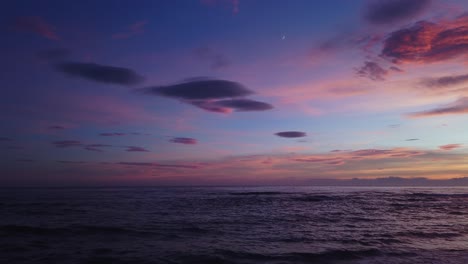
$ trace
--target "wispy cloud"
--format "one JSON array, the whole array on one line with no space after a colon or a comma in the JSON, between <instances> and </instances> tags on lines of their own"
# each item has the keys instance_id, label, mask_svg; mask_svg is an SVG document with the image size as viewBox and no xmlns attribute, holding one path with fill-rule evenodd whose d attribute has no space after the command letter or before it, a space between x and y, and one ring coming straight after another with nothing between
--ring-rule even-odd
<instances>
[{"instance_id":1,"label":"wispy cloud","mask_svg":"<svg viewBox=\"0 0 468 264\"><path fill-rule=\"evenodd\" d=\"M460 144L449 144L445 145L439 146L439 149L447 151L453 150L459 148L460 148L463 146Z\"/></svg>"},{"instance_id":2,"label":"wispy cloud","mask_svg":"<svg viewBox=\"0 0 468 264\"><path fill-rule=\"evenodd\" d=\"M45 38L52 40L60 40L60 38L55 31L54 27L50 24L45 21L42 17L36 16L26 16L17 18L14 26L16 30L29 32L37 34Z\"/></svg>"},{"instance_id":3,"label":"wispy cloud","mask_svg":"<svg viewBox=\"0 0 468 264\"><path fill-rule=\"evenodd\" d=\"M128 146L127 148L126 146L126 151L129 152L148 152L150 151L146 149L141 147L133 146Z\"/></svg>"},{"instance_id":4,"label":"wispy cloud","mask_svg":"<svg viewBox=\"0 0 468 264\"><path fill-rule=\"evenodd\" d=\"M99 136L111 137L112 136L123 136L127 135L127 133L115 132L108 132L106 133L99 133Z\"/></svg>"},{"instance_id":5,"label":"wispy cloud","mask_svg":"<svg viewBox=\"0 0 468 264\"><path fill-rule=\"evenodd\" d=\"M468 74L464 74L460 75L454 75L446 76L435 78L427 78L422 81L423 84L428 87L433 87L437 88L451 86L467 83L468 83Z\"/></svg>"},{"instance_id":6,"label":"wispy cloud","mask_svg":"<svg viewBox=\"0 0 468 264\"><path fill-rule=\"evenodd\" d=\"M375 1L371 2L366 11L364 18L369 22L373 24L384 24L391 23L413 18L413 19L425 9L428 7L431 2L430 0L385 0L383 1Z\"/></svg>"},{"instance_id":7,"label":"wispy cloud","mask_svg":"<svg viewBox=\"0 0 468 264\"><path fill-rule=\"evenodd\" d=\"M67 129L63 126L57 125L52 125L54 126L49 126L48 129L51 130L62 130Z\"/></svg>"},{"instance_id":8,"label":"wispy cloud","mask_svg":"<svg viewBox=\"0 0 468 264\"><path fill-rule=\"evenodd\" d=\"M125 27L122 31L112 35L113 40L114 39L126 39L136 35L143 34L145 31L145 27L148 23L147 19L142 21L139 21L129 25Z\"/></svg>"},{"instance_id":9,"label":"wispy cloud","mask_svg":"<svg viewBox=\"0 0 468 264\"><path fill-rule=\"evenodd\" d=\"M102 65L93 63L69 62L65 62L59 64L56 66L58 70L70 76L78 77L98 82L109 83L123 85L132 85L137 84L142 82L144 78L132 70L127 68L118 67Z\"/></svg>"},{"instance_id":10,"label":"wispy cloud","mask_svg":"<svg viewBox=\"0 0 468 264\"><path fill-rule=\"evenodd\" d=\"M193 145L198 143L196 139L192 138L182 137L176 137L171 139L168 141L175 143L185 144L189 145Z\"/></svg>"},{"instance_id":11,"label":"wispy cloud","mask_svg":"<svg viewBox=\"0 0 468 264\"><path fill-rule=\"evenodd\" d=\"M363 66L357 69L356 71L358 75L362 77L366 77L372 80L378 81L382 81L385 80L385 76L389 73L386 69L382 68L378 63L371 61L366 61Z\"/></svg>"},{"instance_id":12,"label":"wispy cloud","mask_svg":"<svg viewBox=\"0 0 468 264\"><path fill-rule=\"evenodd\" d=\"M63 140L61 141L56 141L52 142L53 145L60 148L66 148L70 147L83 146L83 143L81 141L73 140Z\"/></svg>"},{"instance_id":13,"label":"wispy cloud","mask_svg":"<svg viewBox=\"0 0 468 264\"><path fill-rule=\"evenodd\" d=\"M417 117L415 118L423 117L427 117L444 115L461 114L468 114L468 97L462 97L454 102L445 106L443 106L436 108L424 111L416 112L407 114L408 117Z\"/></svg>"}]
</instances>

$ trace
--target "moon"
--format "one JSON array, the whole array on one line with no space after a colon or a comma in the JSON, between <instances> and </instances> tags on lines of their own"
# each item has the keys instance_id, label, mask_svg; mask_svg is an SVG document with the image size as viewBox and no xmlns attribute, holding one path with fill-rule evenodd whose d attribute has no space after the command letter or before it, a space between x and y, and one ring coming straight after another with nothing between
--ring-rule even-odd
<instances>
[{"instance_id":1,"label":"moon","mask_svg":"<svg viewBox=\"0 0 468 264\"><path fill-rule=\"evenodd\" d=\"M284 40L285 40L286 36L284 35L282 35L281 39Z\"/></svg>"}]
</instances>

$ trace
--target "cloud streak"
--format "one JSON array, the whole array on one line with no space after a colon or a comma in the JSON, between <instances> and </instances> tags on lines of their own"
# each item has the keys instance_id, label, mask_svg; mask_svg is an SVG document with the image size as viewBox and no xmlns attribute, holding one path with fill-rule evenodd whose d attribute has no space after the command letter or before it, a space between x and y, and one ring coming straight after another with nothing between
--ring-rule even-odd
<instances>
[{"instance_id":1,"label":"cloud streak","mask_svg":"<svg viewBox=\"0 0 468 264\"><path fill-rule=\"evenodd\" d=\"M172 85L148 87L143 89L143 93L149 94L173 98L189 100L198 100L219 99L246 96L254 93L239 83L225 80L197 78Z\"/></svg>"},{"instance_id":2,"label":"cloud streak","mask_svg":"<svg viewBox=\"0 0 468 264\"><path fill-rule=\"evenodd\" d=\"M434 88L453 86L460 84L463 84L468 82L468 74L463 74L461 75L457 75L445 76L437 78L428 78L422 81L423 84L428 87L436 87Z\"/></svg>"},{"instance_id":3,"label":"cloud streak","mask_svg":"<svg viewBox=\"0 0 468 264\"><path fill-rule=\"evenodd\" d=\"M176 137L169 140L169 141L173 143L176 143L189 145L193 145L198 143L196 139L192 138L182 137Z\"/></svg>"},{"instance_id":4,"label":"cloud streak","mask_svg":"<svg viewBox=\"0 0 468 264\"><path fill-rule=\"evenodd\" d=\"M139 75L131 69L119 67L109 66L92 63L70 62L64 62L56 65L56 69L70 76L83 78L89 80L97 82L108 83L128 86L141 83L143 81L143 77Z\"/></svg>"},{"instance_id":5,"label":"cloud streak","mask_svg":"<svg viewBox=\"0 0 468 264\"><path fill-rule=\"evenodd\" d=\"M424 117L439 116L443 115L464 114L468 114L468 97L463 97L448 105L428 110L424 111L416 112L407 114L408 117L412 117L417 118Z\"/></svg>"},{"instance_id":6,"label":"cloud streak","mask_svg":"<svg viewBox=\"0 0 468 264\"><path fill-rule=\"evenodd\" d=\"M280 137L287 138L294 138L305 137L307 136L305 132L295 131L286 131L282 132L278 132L274 134L278 136Z\"/></svg>"},{"instance_id":7,"label":"cloud streak","mask_svg":"<svg viewBox=\"0 0 468 264\"><path fill-rule=\"evenodd\" d=\"M16 18L15 25L14 27L16 30L34 33L48 39L53 40L60 40L60 38L55 31L54 27L45 21L42 17L36 16L25 16Z\"/></svg>"},{"instance_id":8,"label":"cloud streak","mask_svg":"<svg viewBox=\"0 0 468 264\"><path fill-rule=\"evenodd\" d=\"M439 146L439 149L447 151L453 150L459 148L460 148L463 146L460 144L449 144L445 145Z\"/></svg>"},{"instance_id":9,"label":"cloud streak","mask_svg":"<svg viewBox=\"0 0 468 264\"><path fill-rule=\"evenodd\" d=\"M133 146L127 146L126 149L127 152L148 152L150 151L146 149L141 147Z\"/></svg>"},{"instance_id":10,"label":"cloud streak","mask_svg":"<svg viewBox=\"0 0 468 264\"><path fill-rule=\"evenodd\" d=\"M383 1L374 1L368 6L366 11L364 17L367 21L373 24L384 24L396 22L408 19L413 18L419 14L428 7L431 1L429 0L385 0Z\"/></svg>"}]
</instances>

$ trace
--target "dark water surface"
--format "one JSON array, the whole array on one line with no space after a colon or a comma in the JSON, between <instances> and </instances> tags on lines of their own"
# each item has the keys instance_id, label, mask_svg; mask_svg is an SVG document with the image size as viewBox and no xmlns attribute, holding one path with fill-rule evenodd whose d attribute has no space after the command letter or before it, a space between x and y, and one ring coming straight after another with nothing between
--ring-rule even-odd
<instances>
[{"instance_id":1,"label":"dark water surface","mask_svg":"<svg viewBox=\"0 0 468 264\"><path fill-rule=\"evenodd\" d=\"M447 263L468 263L468 188L361 188L339 187L256 187L240 188L202 187L196 188L88 188L66 189L0 189L0 263L232 263Z\"/></svg>"}]
</instances>

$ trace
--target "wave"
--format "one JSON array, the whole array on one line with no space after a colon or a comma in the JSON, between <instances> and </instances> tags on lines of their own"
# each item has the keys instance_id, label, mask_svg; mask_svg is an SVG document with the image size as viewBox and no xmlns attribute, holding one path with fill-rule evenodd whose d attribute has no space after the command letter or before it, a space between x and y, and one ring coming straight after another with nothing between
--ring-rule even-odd
<instances>
[{"instance_id":1,"label":"wave","mask_svg":"<svg viewBox=\"0 0 468 264\"><path fill-rule=\"evenodd\" d=\"M335 200L341 200L344 198L337 196L319 195L302 195L304 196L293 197L292 199L296 201L311 202L317 202Z\"/></svg>"},{"instance_id":2,"label":"wave","mask_svg":"<svg viewBox=\"0 0 468 264\"><path fill-rule=\"evenodd\" d=\"M245 196L252 195L254 196L259 195L278 195L287 194L289 193L281 192L265 191L263 192L232 192L228 194L233 195L247 195Z\"/></svg>"}]
</instances>

